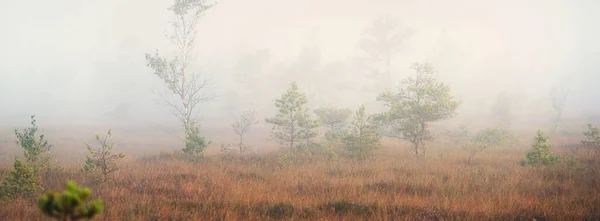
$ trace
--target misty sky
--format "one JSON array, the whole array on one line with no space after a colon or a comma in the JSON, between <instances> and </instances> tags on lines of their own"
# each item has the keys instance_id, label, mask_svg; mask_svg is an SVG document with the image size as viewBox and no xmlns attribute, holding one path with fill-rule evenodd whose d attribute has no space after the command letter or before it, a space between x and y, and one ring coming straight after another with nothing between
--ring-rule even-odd
<instances>
[{"instance_id":1,"label":"misty sky","mask_svg":"<svg viewBox=\"0 0 600 221\"><path fill-rule=\"evenodd\" d=\"M600 110L598 85L600 85L600 14L600 2L591 0L571 1L492 1L470 0L449 1L441 0L306 0L302 1L280 0L221 0L219 5L209 11L198 25L197 64L214 81L214 90L223 95L218 100L212 101L202 113L203 118L224 117L222 110L230 100L227 96L234 88L232 73L241 56L261 50L268 51L268 72L287 71L306 47L318 45L320 64L324 67L335 68L347 78L360 82L365 75L351 66L352 60L364 55L356 46L365 27L381 15L390 14L416 33L405 42L403 51L394 58L392 65L396 80L410 75L409 62L428 60L434 62L444 80L451 84L456 95L468 109L476 110L493 96L503 91L518 96L528 110L547 103L550 87L557 82L570 85L571 93L568 102L572 110L592 112ZM145 67L144 53L157 49L165 53L171 49L164 35L171 17L166 8L173 2L169 0L66 0L38 1L0 1L0 101L0 122L26 121L29 114L58 119L102 119L102 115L115 108L128 106L140 120L145 116L168 116L169 112L156 103L152 90L163 87L162 82ZM265 103L270 103L280 94L264 94ZM309 73L294 72L292 79L305 78ZM344 99L345 94L335 94L328 102ZM289 82L281 82L284 89Z\"/></svg>"}]
</instances>

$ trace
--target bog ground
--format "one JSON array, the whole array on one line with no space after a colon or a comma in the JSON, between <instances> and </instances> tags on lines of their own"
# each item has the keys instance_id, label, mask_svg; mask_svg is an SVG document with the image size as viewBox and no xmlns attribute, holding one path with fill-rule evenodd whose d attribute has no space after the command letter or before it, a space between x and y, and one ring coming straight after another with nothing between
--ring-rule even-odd
<instances>
[{"instance_id":1,"label":"bog ground","mask_svg":"<svg viewBox=\"0 0 600 221\"><path fill-rule=\"evenodd\" d=\"M440 143L432 144L425 158L415 158L407 145L388 143L370 159L354 160L341 156L336 160L330 161L319 155L311 157L304 156L282 160L283 152L260 153L243 158L222 155L214 152L199 162L190 162L168 150L164 153L141 157L131 155L121 165L112 182L98 184L79 171L83 163L76 160L64 162L65 170L42 175L42 185L47 189L61 190L68 179L92 188L94 196L104 199L107 209L96 220L388 220L600 220L600 152L588 149L554 148L563 160L557 165L549 167L524 167L519 164L529 149L530 139L524 139L522 143L512 147L499 147L481 152L470 165L466 163L470 153L462 148ZM35 206L36 197L0 202L0 220L46 220ZM5 163L0 178L5 177L9 168Z\"/></svg>"}]
</instances>

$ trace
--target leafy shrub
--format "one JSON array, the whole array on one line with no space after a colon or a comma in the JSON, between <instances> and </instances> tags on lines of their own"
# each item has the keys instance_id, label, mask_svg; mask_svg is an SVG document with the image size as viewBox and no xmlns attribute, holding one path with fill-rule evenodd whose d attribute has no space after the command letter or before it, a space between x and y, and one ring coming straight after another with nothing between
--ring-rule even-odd
<instances>
[{"instance_id":1,"label":"leafy shrub","mask_svg":"<svg viewBox=\"0 0 600 221\"><path fill-rule=\"evenodd\" d=\"M103 210L103 201L99 199L86 205L85 201L91 196L91 190L88 188L80 188L73 181L69 181L66 187L67 189L61 193L50 191L45 194L39 199L38 204L39 209L47 216L57 219L64 220L71 220L90 219L101 213Z\"/></svg>"}]
</instances>

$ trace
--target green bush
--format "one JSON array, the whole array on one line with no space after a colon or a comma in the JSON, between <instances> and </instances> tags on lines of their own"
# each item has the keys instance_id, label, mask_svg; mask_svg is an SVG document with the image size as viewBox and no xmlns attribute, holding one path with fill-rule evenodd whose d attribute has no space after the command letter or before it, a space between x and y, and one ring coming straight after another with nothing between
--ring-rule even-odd
<instances>
[{"instance_id":1,"label":"green bush","mask_svg":"<svg viewBox=\"0 0 600 221\"><path fill-rule=\"evenodd\" d=\"M16 159L14 163L14 167L9 174L5 179L0 188L0 197L5 198L13 198L19 196L26 196L30 195L34 193L40 189L39 182L39 177L35 174L33 169L30 166L18 159Z\"/></svg>"},{"instance_id":2,"label":"green bush","mask_svg":"<svg viewBox=\"0 0 600 221\"><path fill-rule=\"evenodd\" d=\"M67 189L61 193L50 191L45 194L39 199L38 204L39 209L47 216L57 219L64 220L71 220L90 219L101 213L103 210L103 201L99 199L86 205L85 201L91 196L91 190L88 188L80 188L73 181L69 181L66 187Z\"/></svg>"},{"instance_id":3,"label":"green bush","mask_svg":"<svg viewBox=\"0 0 600 221\"><path fill-rule=\"evenodd\" d=\"M551 153L551 146L548 141L548 137L545 136L541 130L538 130L537 134L535 138L532 147L534 149L526 154L526 160L521 164L526 165L551 165L555 164L559 161L559 157Z\"/></svg>"}]
</instances>

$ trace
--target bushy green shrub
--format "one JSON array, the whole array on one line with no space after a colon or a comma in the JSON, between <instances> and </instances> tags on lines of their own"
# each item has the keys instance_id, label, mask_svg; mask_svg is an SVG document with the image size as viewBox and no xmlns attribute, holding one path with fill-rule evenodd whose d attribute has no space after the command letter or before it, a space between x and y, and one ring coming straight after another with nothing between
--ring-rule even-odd
<instances>
[{"instance_id":1,"label":"bushy green shrub","mask_svg":"<svg viewBox=\"0 0 600 221\"><path fill-rule=\"evenodd\" d=\"M549 140L547 136L545 136L541 130L538 130L537 134L535 138L532 147L534 149L526 154L526 160L521 164L526 165L551 165L555 164L559 161L559 157L551 153L551 146L548 141Z\"/></svg>"},{"instance_id":2,"label":"bushy green shrub","mask_svg":"<svg viewBox=\"0 0 600 221\"><path fill-rule=\"evenodd\" d=\"M101 213L103 210L103 201L99 199L88 204L85 203L91 195L91 190L88 188L83 188L79 187L73 181L69 181L66 186L66 190L61 193L50 191L43 195L41 197L38 202L38 208L47 216L61 220L73 220L90 219Z\"/></svg>"},{"instance_id":3,"label":"bushy green shrub","mask_svg":"<svg viewBox=\"0 0 600 221\"><path fill-rule=\"evenodd\" d=\"M15 159L14 163L14 167L9 174L5 179L0 188L0 197L5 198L13 198L19 196L26 196L30 195L34 193L40 189L39 182L39 177L35 174L33 169L30 166L18 159Z\"/></svg>"}]
</instances>

